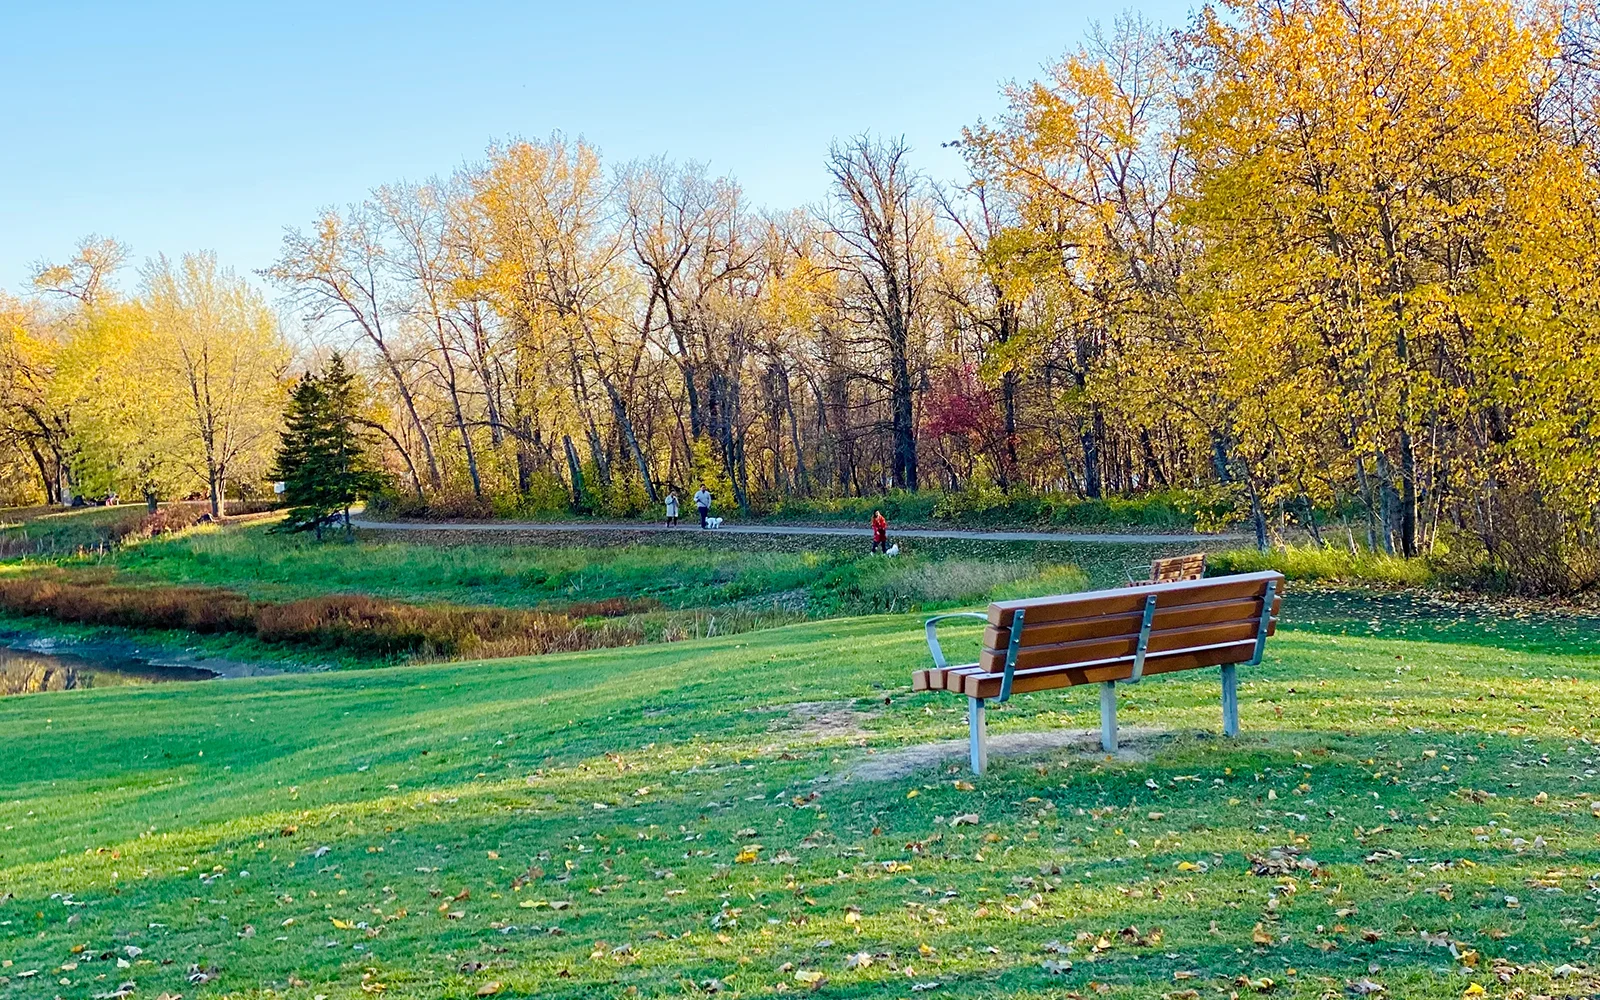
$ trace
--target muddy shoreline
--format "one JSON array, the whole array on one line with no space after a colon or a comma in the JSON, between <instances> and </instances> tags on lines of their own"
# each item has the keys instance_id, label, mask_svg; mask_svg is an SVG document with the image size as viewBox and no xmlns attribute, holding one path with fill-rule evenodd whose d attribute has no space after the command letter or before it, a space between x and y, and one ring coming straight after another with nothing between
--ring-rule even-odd
<instances>
[{"instance_id":1,"label":"muddy shoreline","mask_svg":"<svg viewBox=\"0 0 1600 1000\"><path fill-rule=\"evenodd\" d=\"M200 681L283 674L281 668L190 651L142 644L132 640L106 636L82 638L0 628L0 696L101 687Z\"/></svg>"}]
</instances>

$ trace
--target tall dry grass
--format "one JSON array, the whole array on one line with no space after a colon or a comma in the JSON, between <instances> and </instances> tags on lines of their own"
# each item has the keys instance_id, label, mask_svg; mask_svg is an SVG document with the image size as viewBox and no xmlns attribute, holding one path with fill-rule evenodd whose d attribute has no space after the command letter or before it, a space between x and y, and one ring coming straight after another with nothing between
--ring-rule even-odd
<instances>
[{"instance_id":1,"label":"tall dry grass","mask_svg":"<svg viewBox=\"0 0 1600 1000\"><path fill-rule=\"evenodd\" d=\"M121 585L96 579L42 574L0 581L0 608L15 613L91 625L251 636L266 642L329 649L375 657L438 658L527 655L636 644L645 638L638 624L607 620L591 622L584 619L603 613L625 614L633 610L627 601L580 609L591 614L430 604L422 605L351 594L328 595L287 602L254 601L223 588Z\"/></svg>"}]
</instances>

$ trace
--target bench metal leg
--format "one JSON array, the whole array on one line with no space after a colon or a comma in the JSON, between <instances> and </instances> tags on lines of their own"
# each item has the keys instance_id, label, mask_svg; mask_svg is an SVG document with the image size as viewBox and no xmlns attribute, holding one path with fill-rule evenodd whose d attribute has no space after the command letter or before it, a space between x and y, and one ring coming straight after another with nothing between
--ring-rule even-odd
<instances>
[{"instance_id":1,"label":"bench metal leg","mask_svg":"<svg viewBox=\"0 0 1600 1000\"><path fill-rule=\"evenodd\" d=\"M981 698L969 697L969 722L971 767L975 775L983 775L987 767L987 745L985 700Z\"/></svg>"},{"instance_id":2,"label":"bench metal leg","mask_svg":"<svg viewBox=\"0 0 1600 1000\"><path fill-rule=\"evenodd\" d=\"M1221 666L1222 707L1224 735L1236 738L1239 734L1239 725L1237 691L1237 668L1233 663Z\"/></svg>"},{"instance_id":3,"label":"bench metal leg","mask_svg":"<svg viewBox=\"0 0 1600 1000\"><path fill-rule=\"evenodd\" d=\"M1115 681L1102 682L1100 697L1102 748L1109 753L1114 753L1117 747L1116 698Z\"/></svg>"}]
</instances>

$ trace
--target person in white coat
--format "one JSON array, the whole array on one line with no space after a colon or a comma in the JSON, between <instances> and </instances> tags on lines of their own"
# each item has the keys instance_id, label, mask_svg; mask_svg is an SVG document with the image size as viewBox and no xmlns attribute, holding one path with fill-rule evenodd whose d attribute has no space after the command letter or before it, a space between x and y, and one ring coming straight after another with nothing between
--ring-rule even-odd
<instances>
[{"instance_id":1,"label":"person in white coat","mask_svg":"<svg viewBox=\"0 0 1600 1000\"><path fill-rule=\"evenodd\" d=\"M678 522L679 512L679 501L674 490L669 492L665 500L666 518L666 522L667 526L676 527Z\"/></svg>"}]
</instances>

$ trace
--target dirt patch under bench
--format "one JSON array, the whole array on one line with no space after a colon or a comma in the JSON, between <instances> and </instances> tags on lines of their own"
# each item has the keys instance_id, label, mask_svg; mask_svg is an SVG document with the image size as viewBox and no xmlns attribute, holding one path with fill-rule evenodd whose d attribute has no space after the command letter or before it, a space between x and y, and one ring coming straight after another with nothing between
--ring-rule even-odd
<instances>
[{"instance_id":1,"label":"dirt patch under bench","mask_svg":"<svg viewBox=\"0 0 1600 1000\"><path fill-rule=\"evenodd\" d=\"M867 781L895 780L950 762L967 763L970 744L965 740L949 740L873 752L858 760L842 777ZM987 737L990 764L1061 750L1069 750L1086 759L1100 760L1110 756L1101 749L1099 729L1055 729L1038 731L991 734ZM1146 761L1155 743L1174 734L1165 730L1137 727L1124 727L1119 730L1119 747L1114 758L1125 763Z\"/></svg>"}]
</instances>

